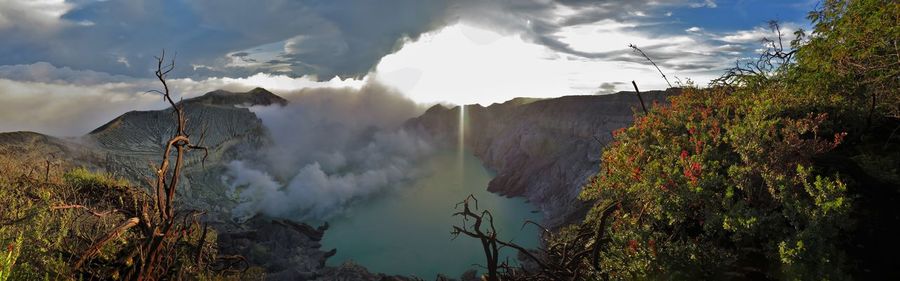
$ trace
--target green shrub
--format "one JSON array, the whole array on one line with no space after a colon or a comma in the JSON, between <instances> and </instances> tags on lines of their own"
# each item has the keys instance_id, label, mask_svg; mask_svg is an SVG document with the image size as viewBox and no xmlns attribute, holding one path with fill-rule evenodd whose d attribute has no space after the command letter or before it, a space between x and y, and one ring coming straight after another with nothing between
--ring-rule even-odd
<instances>
[{"instance_id":1,"label":"green shrub","mask_svg":"<svg viewBox=\"0 0 900 281\"><path fill-rule=\"evenodd\" d=\"M772 277L791 275L801 278L841 279L845 273L842 267L843 253L836 248L838 233L849 226L848 213L851 201L846 192L846 186L838 175L817 173L811 168L813 156L829 152L841 143L844 133L829 130L827 114L803 114L794 111L790 103L782 103L783 93L753 94L754 98L717 89L685 89L683 95L671 98L671 107L656 106L646 115L637 117L633 126L616 132L615 142L604 151L600 174L584 189L582 197L587 200L601 200L621 204L609 231L611 241L602 253L604 274L624 278L638 276L674 275L686 278L718 278L761 275ZM596 215L591 215L587 222L596 223Z\"/></svg>"},{"instance_id":2,"label":"green shrub","mask_svg":"<svg viewBox=\"0 0 900 281\"><path fill-rule=\"evenodd\" d=\"M870 243L866 251L880 251L892 238L876 236L871 241L850 236L877 225L879 219L893 216L879 214L897 207L865 205L856 202L878 203L891 201L872 197L893 195L898 191L896 163L900 163L900 148L888 133L898 125L900 97L897 39L900 35L900 2L880 0L828 1L809 17L816 26L808 42L797 49L798 59L765 79L744 79L738 87L685 88L680 96L670 97L671 105L653 107L648 114L638 114L632 126L616 131L614 141L603 152L600 171L583 190L581 199L601 202L589 213L583 225L598 226L603 206L618 204L605 232L608 239L600 253L600 270L592 274L618 279L754 279L843 280L862 271L859 258L867 254L855 249L858 243ZM852 261L849 252L855 251Z\"/></svg>"},{"instance_id":3,"label":"green shrub","mask_svg":"<svg viewBox=\"0 0 900 281\"><path fill-rule=\"evenodd\" d=\"M16 261L21 251L22 243L23 240L21 235L19 235L14 242L9 244L0 254L0 281L5 281L9 279L12 274Z\"/></svg>"},{"instance_id":4,"label":"green shrub","mask_svg":"<svg viewBox=\"0 0 900 281\"><path fill-rule=\"evenodd\" d=\"M119 178L117 178L111 175L103 173L92 172L85 168L81 167L72 170L65 173L63 176L65 183L78 189L95 187L106 188L126 187L130 185L129 181Z\"/></svg>"}]
</instances>

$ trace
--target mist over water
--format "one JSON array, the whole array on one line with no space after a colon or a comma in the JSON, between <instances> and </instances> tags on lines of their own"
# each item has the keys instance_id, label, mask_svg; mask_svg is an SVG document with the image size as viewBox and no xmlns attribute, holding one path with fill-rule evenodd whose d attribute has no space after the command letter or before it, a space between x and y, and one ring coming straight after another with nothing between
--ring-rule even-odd
<instances>
[{"instance_id":1,"label":"mist over water","mask_svg":"<svg viewBox=\"0 0 900 281\"><path fill-rule=\"evenodd\" d=\"M331 226L324 236L322 249L338 248L337 255L328 260L333 266L352 260L374 272L402 275L414 275L430 280L440 273L455 277L486 262L479 240L464 236L451 240L452 225L462 225L462 217L453 217L456 205L472 193L478 200L478 208L490 210L494 215L496 227L502 240L512 240L526 247L537 247L538 231L530 226L521 231L523 221L541 219L533 206L520 199L509 199L487 192L486 187L493 176L464 147L467 119L464 111L460 111L457 146L438 148L425 136L403 130L400 126L405 120L420 115L424 108L383 85L369 83L359 88L332 88L312 89L286 94L288 105L250 108L259 116L271 137L271 143L261 148L255 156L229 162L223 179L236 203L230 214L238 222L259 214L305 222L315 225L327 220ZM507 249L502 257L515 261L516 253Z\"/></svg>"},{"instance_id":2,"label":"mist over water","mask_svg":"<svg viewBox=\"0 0 900 281\"><path fill-rule=\"evenodd\" d=\"M337 254L329 260L329 265L337 265L351 260L366 267L373 272L403 275L414 275L431 281L439 272L454 278L470 269L479 269L472 264L486 264L479 240L461 235L453 241L450 234L452 225L461 225L461 218L451 216L457 203L472 193L478 200L478 207L492 211L500 238L531 248L538 246L538 232L532 225L521 229L524 220L540 221L540 214L532 211L537 209L520 198L505 198L486 191L487 184L493 177L482 165L478 159L466 152L460 160L457 150L441 150L422 165L425 175L414 181L408 186L355 205L340 216L329 221L331 225L322 242L324 250L337 248ZM513 249L502 249L501 260L508 258L514 262L516 255Z\"/></svg>"}]
</instances>

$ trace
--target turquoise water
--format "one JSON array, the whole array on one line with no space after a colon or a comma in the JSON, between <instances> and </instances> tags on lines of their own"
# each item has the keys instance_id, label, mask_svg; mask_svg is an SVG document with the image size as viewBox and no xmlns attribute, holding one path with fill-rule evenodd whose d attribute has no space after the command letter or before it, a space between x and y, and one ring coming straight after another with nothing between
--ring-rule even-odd
<instances>
[{"instance_id":1,"label":"turquoise water","mask_svg":"<svg viewBox=\"0 0 900 281\"><path fill-rule=\"evenodd\" d=\"M431 281L439 272L455 278L468 269L479 269L472 264L486 264L479 240L462 235L451 241L451 226L461 224L461 218L451 216L455 205L471 193L478 199L478 206L493 213L500 238L513 241L529 248L538 246L538 231L530 225L521 230L522 222L527 219L538 221L541 215L533 211L537 209L520 198L506 198L487 192L486 187L492 176L474 156L451 151L440 152L423 166L429 173L408 187L401 188L396 192L376 197L355 206L344 217L330 221L331 226L325 235L322 250L337 248L337 254L328 261L328 265L338 265L350 259L374 272L403 275L414 275ZM510 249L501 249L501 259L515 260L516 253Z\"/></svg>"}]
</instances>

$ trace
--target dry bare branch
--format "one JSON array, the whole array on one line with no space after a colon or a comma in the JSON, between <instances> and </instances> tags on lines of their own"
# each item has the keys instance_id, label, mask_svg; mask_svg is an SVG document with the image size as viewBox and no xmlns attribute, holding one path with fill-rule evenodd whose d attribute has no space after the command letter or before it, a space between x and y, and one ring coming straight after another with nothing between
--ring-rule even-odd
<instances>
[{"instance_id":1,"label":"dry bare branch","mask_svg":"<svg viewBox=\"0 0 900 281\"><path fill-rule=\"evenodd\" d=\"M117 238L131 228L138 224L139 218L133 217L120 224L97 242L87 249L81 256L78 261L74 264L73 268L74 272L81 268L83 264L97 254L104 245L113 239Z\"/></svg>"}]
</instances>

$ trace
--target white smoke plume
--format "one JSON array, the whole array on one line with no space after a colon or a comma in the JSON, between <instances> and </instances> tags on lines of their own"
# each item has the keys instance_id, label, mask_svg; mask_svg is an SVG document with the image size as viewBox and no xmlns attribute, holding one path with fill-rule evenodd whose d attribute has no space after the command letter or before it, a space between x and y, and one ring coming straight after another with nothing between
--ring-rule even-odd
<instances>
[{"instance_id":1,"label":"white smoke plume","mask_svg":"<svg viewBox=\"0 0 900 281\"><path fill-rule=\"evenodd\" d=\"M432 152L432 146L424 140L399 128L402 122L421 113L424 109L410 100L371 81L360 88L330 88L308 89L286 94L289 104L285 106L253 107L253 111L260 117L272 136L274 142L260 151L257 158L231 162L223 179L239 202L232 215L236 220L243 220L258 214L304 220L310 219L325 220L341 214L352 203L376 194L396 188L417 177L417 163Z\"/></svg>"}]
</instances>

